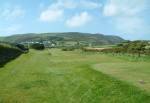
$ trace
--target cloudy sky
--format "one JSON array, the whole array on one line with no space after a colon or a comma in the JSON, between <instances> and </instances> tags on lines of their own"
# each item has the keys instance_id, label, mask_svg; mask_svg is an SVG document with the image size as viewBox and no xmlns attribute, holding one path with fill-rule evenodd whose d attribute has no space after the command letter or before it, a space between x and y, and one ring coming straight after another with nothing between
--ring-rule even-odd
<instances>
[{"instance_id":1,"label":"cloudy sky","mask_svg":"<svg viewBox=\"0 0 150 103\"><path fill-rule=\"evenodd\" d=\"M97 33L101 33L109 35L117 35L127 39L135 40L136 39L150 39L150 0L0 0L0 36L6 36L14 34L27 33L36 32L34 33L49 32L82 32Z\"/></svg>"}]
</instances>

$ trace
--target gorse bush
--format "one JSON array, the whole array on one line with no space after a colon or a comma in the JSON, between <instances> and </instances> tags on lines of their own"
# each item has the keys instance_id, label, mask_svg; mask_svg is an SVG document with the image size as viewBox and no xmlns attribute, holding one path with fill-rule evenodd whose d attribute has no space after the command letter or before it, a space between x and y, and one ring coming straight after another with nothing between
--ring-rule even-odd
<instances>
[{"instance_id":1,"label":"gorse bush","mask_svg":"<svg viewBox=\"0 0 150 103\"><path fill-rule=\"evenodd\" d=\"M107 53L123 54L125 53L130 54L134 55L132 56L137 55L139 57L142 55L140 54L146 55L150 55L150 53L149 42L145 41L133 41L131 42L119 44L115 47L102 50L102 52Z\"/></svg>"}]
</instances>

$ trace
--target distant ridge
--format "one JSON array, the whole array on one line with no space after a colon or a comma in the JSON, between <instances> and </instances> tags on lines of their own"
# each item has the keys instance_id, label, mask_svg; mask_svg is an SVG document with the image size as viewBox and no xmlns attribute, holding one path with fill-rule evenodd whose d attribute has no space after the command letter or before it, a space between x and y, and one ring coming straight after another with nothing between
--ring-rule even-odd
<instances>
[{"instance_id":1,"label":"distant ridge","mask_svg":"<svg viewBox=\"0 0 150 103\"><path fill-rule=\"evenodd\" d=\"M72 32L63 32L61 33L33 33L21 34L17 34L3 38L2 40L8 42L18 43L22 42L37 41L72 41L85 42L97 44L97 45L102 44L116 44L124 41L124 39L118 36L108 35L106 35L98 33L94 34L88 33Z\"/></svg>"}]
</instances>

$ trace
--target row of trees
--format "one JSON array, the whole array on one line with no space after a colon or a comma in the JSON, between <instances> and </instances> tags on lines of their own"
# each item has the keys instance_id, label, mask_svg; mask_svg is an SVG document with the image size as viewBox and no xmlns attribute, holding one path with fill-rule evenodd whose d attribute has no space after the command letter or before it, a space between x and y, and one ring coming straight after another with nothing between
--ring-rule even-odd
<instances>
[{"instance_id":1,"label":"row of trees","mask_svg":"<svg viewBox=\"0 0 150 103\"><path fill-rule=\"evenodd\" d=\"M119 53L124 54L126 53L134 55L138 55L139 58L141 55L142 54L146 55L150 55L150 42L146 41L131 41L133 42L129 41L127 42L126 42L119 44L115 47L107 49L102 50L102 52L107 53L117 53L121 54Z\"/></svg>"}]
</instances>

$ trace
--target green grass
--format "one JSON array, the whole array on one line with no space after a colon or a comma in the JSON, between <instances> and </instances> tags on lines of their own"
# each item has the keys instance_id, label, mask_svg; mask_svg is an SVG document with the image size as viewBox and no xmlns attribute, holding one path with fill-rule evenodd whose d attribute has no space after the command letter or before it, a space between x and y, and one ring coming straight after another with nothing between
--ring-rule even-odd
<instances>
[{"instance_id":1,"label":"green grass","mask_svg":"<svg viewBox=\"0 0 150 103\"><path fill-rule=\"evenodd\" d=\"M112 76L117 78L118 79L128 82L131 84L135 84L133 85L140 87L140 89L150 92L150 63L146 62L127 62L123 63L105 63L97 64L95 65L95 69L104 73Z\"/></svg>"},{"instance_id":2,"label":"green grass","mask_svg":"<svg viewBox=\"0 0 150 103\"><path fill-rule=\"evenodd\" d=\"M90 53L84 53L80 51L67 51L67 52L56 49L52 49L51 52L52 55L49 55L48 51L37 51L31 50L29 54L24 54L17 59L9 63L3 68L0 69L0 103L149 103L150 99L150 95L136 86L132 86L132 84L122 81L116 79L110 76L94 70L92 67L97 64L104 63L115 63L126 62L123 60L105 55L96 54Z\"/></svg>"},{"instance_id":3,"label":"green grass","mask_svg":"<svg viewBox=\"0 0 150 103\"><path fill-rule=\"evenodd\" d=\"M116 57L122 59L129 62L150 62L150 56L146 55L141 55L141 57L138 57L137 53L136 55L128 54L123 54L125 55L119 54L121 55L118 54L116 55L115 56ZM114 56L112 53L109 53L111 54L107 54L110 56Z\"/></svg>"}]
</instances>

